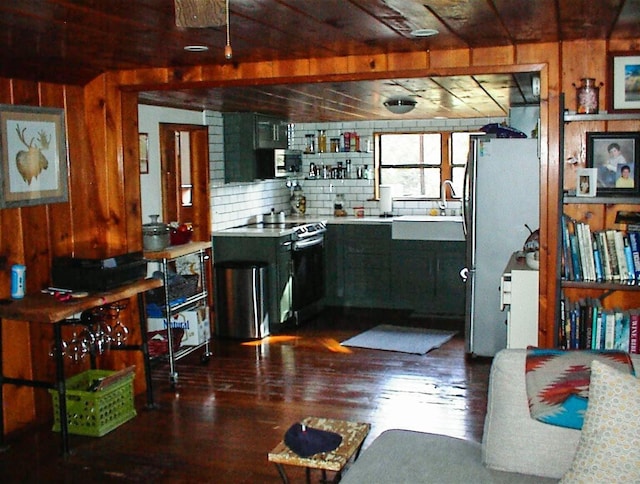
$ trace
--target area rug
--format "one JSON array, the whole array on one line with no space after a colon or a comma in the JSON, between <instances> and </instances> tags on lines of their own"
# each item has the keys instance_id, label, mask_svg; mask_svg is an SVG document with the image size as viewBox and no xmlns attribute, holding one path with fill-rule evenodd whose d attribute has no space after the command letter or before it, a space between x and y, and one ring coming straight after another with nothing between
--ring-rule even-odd
<instances>
[{"instance_id":1,"label":"area rug","mask_svg":"<svg viewBox=\"0 0 640 484\"><path fill-rule=\"evenodd\" d=\"M452 338L457 332L443 330L408 327L389 325L380 325L342 342L341 345L346 346L400 352L416 354L425 354L430 351L441 346Z\"/></svg>"}]
</instances>

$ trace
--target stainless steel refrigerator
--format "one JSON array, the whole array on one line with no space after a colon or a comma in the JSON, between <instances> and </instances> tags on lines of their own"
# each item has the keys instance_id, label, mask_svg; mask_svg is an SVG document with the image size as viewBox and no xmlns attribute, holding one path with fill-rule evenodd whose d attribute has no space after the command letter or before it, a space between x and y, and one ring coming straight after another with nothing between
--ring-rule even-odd
<instances>
[{"instance_id":1,"label":"stainless steel refrigerator","mask_svg":"<svg viewBox=\"0 0 640 484\"><path fill-rule=\"evenodd\" d=\"M467 236L467 264L463 274L466 278L466 303L465 326L466 350L469 354L480 356L492 356L506 346L506 314L500 310L499 292L501 275L512 254L522 248L530 233L525 224L532 230L539 228L540 169L538 139L509 139L472 136L465 176L463 200L464 219Z\"/></svg>"}]
</instances>

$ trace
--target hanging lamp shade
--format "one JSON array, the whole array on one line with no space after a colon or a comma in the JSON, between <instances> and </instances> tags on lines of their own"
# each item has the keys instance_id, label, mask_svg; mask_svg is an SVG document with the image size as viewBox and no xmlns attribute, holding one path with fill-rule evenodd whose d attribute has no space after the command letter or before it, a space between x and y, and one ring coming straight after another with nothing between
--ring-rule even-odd
<instances>
[{"instance_id":1,"label":"hanging lamp shade","mask_svg":"<svg viewBox=\"0 0 640 484\"><path fill-rule=\"evenodd\" d=\"M388 110L394 114L405 114L413 110L418 102L413 99L403 98L391 98L383 103Z\"/></svg>"}]
</instances>

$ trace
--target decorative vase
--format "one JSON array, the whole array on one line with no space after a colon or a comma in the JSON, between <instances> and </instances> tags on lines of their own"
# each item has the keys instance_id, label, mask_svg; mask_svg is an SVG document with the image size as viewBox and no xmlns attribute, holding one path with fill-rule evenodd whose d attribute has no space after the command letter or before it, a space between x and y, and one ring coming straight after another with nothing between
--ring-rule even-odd
<instances>
[{"instance_id":1,"label":"decorative vase","mask_svg":"<svg viewBox=\"0 0 640 484\"><path fill-rule=\"evenodd\" d=\"M602 82L597 85L594 78L582 78L580 86L573 85L576 89L576 112L579 114L597 114L599 109L599 90L603 84Z\"/></svg>"}]
</instances>

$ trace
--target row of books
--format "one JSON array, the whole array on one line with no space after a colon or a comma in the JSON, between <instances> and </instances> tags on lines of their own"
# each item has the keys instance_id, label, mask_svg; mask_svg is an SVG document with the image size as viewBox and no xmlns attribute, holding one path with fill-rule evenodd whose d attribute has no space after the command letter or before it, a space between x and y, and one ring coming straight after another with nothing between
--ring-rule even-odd
<instances>
[{"instance_id":1,"label":"row of books","mask_svg":"<svg viewBox=\"0 0 640 484\"><path fill-rule=\"evenodd\" d=\"M623 284L640 284L640 232L631 230L626 233L620 230L610 229L592 231L589 224L577 221L564 213L562 219L563 225L562 278L568 281L597 282L613 282Z\"/></svg>"},{"instance_id":2,"label":"row of books","mask_svg":"<svg viewBox=\"0 0 640 484\"><path fill-rule=\"evenodd\" d=\"M619 350L636 354L640 354L640 308L625 310L603 308L599 299L590 298L582 299L578 301L571 301L563 296L560 301L561 305L559 332L559 343L561 348L567 349Z\"/></svg>"}]
</instances>

